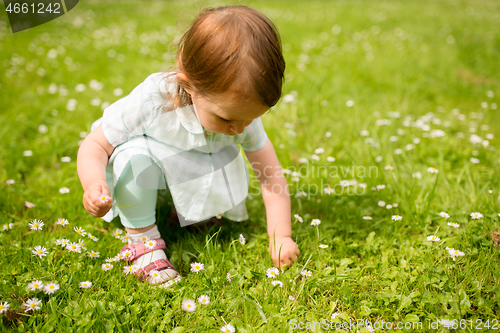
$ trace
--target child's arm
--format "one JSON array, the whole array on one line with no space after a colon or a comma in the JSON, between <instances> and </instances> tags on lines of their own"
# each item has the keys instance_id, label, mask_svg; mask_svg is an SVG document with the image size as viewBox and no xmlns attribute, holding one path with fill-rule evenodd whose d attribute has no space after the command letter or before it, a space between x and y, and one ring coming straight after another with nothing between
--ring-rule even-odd
<instances>
[{"instance_id":1,"label":"child's arm","mask_svg":"<svg viewBox=\"0 0 500 333\"><path fill-rule=\"evenodd\" d=\"M113 152L115 148L109 142L104 135L101 125L100 125L86 137L79 148L77 159L77 171L84 190L83 201L84 206L88 213L96 217L102 217L112 208L112 198L105 203L100 203L99 198L102 194L110 197L110 191L106 181L106 169L109 157Z\"/></svg>"},{"instance_id":2,"label":"child's arm","mask_svg":"<svg viewBox=\"0 0 500 333\"><path fill-rule=\"evenodd\" d=\"M270 239L270 243L269 252L276 266L290 266L300 254L298 247L291 237L291 208L290 199L287 181L283 175L281 167L272 143L268 140L264 147L254 152L246 152L246 155L261 185L263 198L266 209L268 234Z\"/></svg>"}]
</instances>

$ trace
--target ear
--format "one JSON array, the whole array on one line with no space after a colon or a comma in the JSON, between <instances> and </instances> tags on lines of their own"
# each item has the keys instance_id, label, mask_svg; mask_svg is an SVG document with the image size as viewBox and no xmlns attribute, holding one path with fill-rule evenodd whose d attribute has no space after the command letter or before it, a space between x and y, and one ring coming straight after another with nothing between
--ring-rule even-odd
<instances>
[{"instance_id":1,"label":"ear","mask_svg":"<svg viewBox=\"0 0 500 333\"><path fill-rule=\"evenodd\" d=\"M186 83L182 85L182 86L187 93L191 95L192 95L193 91L188 87L186 86L189 86L189 81L186 75L182 72L178 72L177 74L176 72L176 77L178 80L178 82L182 82Z\"/></svg>"}]
</instances>

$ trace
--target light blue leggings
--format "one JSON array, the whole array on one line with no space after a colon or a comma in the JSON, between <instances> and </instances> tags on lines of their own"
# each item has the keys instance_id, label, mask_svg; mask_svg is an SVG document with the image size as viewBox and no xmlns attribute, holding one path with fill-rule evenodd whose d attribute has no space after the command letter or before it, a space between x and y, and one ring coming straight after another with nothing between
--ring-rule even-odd
<instances>
[{"instance_id":1,"label":"light blue leggings","mask_svg":"<svg viewBox=\"0 0 500 333\"><path fill-rule=\"evenodd\" d=\"M156 206L159 187L155 186L162 180L162 173L159 167L147 155L134 155L122 172L118 180L114 189L114 204L119 207L119 215L123 226L129 228L143 228L151 225L156 222ZM147 170L142 175L147 174L148 184L144 184L144 180L137 181L137 177L143 170Z\"/></svg>"}]
</instances>

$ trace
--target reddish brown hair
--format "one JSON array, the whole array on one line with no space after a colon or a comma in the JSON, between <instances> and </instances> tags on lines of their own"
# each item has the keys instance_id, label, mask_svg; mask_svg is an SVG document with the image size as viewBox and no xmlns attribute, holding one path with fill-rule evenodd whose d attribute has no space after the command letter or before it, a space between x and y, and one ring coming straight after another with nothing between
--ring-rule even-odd
<instances>
[{"instance_id":1,"label":"reddish brown hair","mask_svg":"<svg viewBox=\"0 0 500 333\"><path fill-rule=\"evenodd\" d=\"M239 100L257 98L261 104L270 107L274 106L281 97L285 66L280 37L276 27L264 14L242 5L204 9L193 21L189 29L182 37L178 45L176 63L178 70L186 75L188 81L177 80L179 84L177 95L173 97L173 104L178 107L191 104L191 99L184 88L195 91L206 98L213 99L222 93L234 92L235 98Z\"/></svg>"}]
</instances>

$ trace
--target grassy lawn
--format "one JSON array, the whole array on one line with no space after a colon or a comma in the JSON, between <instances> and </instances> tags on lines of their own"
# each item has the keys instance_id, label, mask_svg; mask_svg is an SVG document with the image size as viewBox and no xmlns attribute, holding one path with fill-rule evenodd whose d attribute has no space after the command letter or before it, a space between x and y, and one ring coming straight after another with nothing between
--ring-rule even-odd
<instances>
[{"instance_id":1,"label":"grassy lawn","mask_svg":"<svg viewBox=\"0 0 500 333\"><path fill-rule=\"evenodd\" d=\"M500 231L500 150L500 2L488 0L385 1L94 1L81 1L65 16L29 30L12 34L6 14L0 14L0 228L0 301L11 304L0 303L0 330L16 332L218 332L229 323L239 332L326 332L342 329L347 332L365 332L367 320L377 332L396 331L447 331L446 323L456 324L455 328L469 332L500 329L500 247L495 247L492 232ZM258 9L271 17L281 31L287 67L283 100L261 119L288 175L293 214L298 214L304 222L293 220L293 237L302 252L298 262L275 277L284 285L275 287L265 273L272 265L268 250L265 210L256 177L252 177L248 207L250 219L241 223L224 220L223 226L203 230L181 228L167 218L173 202L159 199L156 218L167 245L167 254L184 279L168 290L152 287L123 272L124 262L113 262L109 272L101 269L105 259L114 257L123 245L114 232L122 227L118 218L109 224L86 213L81 200L83 193L76 171L78 145L105 107L128 93L151 73L172 69L177 38L201 7L241 3ZM27 287L34 280L57 283L60 289L49 295ZM87 249L75 254L56 244L59 239L82 240ZM203 293L211 302L187 313L180 306L185 299L197 300ZM35 297L41 301L39 310L24 312L23 303ZM73 228L78 226L98 238L97 242L77 234ZM205 269L197 274L189 271L191 262L203 262ZM48 254L41 258L31 253L38 244L47 248ZM45 222L42 230L30 230L29 223L36 219ZM64 227L55 223L61 217L70 223ZM84 280L93 283L89 289L79 287ZM310 224L313 218L322 221L317 227ZM88 257L91 251L99 252L99 258ZM247 239L244 245L239 242L240 233ZM313 276L302 276L303 269L311 272Z\"/></svg>"}]
</instances>

